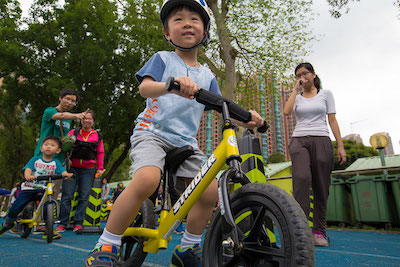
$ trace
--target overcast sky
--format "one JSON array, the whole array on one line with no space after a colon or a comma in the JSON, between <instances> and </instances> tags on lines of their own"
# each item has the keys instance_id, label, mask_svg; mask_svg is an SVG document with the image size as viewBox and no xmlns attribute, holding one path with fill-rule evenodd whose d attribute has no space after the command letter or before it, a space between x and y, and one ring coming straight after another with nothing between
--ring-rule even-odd
<instances>
[{"instance_id":1,"label":"overcast sky","mask_svg":"<svg viewBox=\"0 0 400 267\"><path fill-rule=\"evenodd\" d=\"M395 153L400 153L400 82L396 80L400 78L400 11L394 7L391 0L363 0L350 4L350 11L339 19L333 19L328 12L329 8L324 0L314 0L315 11L319 13L315 18L313 25L315 34L320 35L320 41L315 43L313 47L313 53L304 59L313 65L315 70L322 82L323 88L331 90L335 97L338 122L343 136L352 133L361 134L364 144L369 145L369 137L378 132L387 132L391 137ZM22 0L21 2L25 15L32 0Z\"/></svg>"},{"instance_id":2,"label":"overcast sky","mask_svg":"<svg viewBox=\"0 0 400 267\"><path fill-rule=\"evenodd\" d=\"M400 19L396 17L400 11L394 7L391 0L363 0L351 4L349 13L344 15L339 19L334 19L330 17L326 0L315 0L315 8L320 14L315 18L314 25L315 33L322 35L319 42L315 43L312 54L305 59L313 64L315 70L322 82L323 87L332 91L336 102L337 119L343 136L352 133L361 134L364 144L369 145L369 137L378 132L388 132L391 137L395 154L400 153L400 81Z\"/></svg>"}]
</instances>

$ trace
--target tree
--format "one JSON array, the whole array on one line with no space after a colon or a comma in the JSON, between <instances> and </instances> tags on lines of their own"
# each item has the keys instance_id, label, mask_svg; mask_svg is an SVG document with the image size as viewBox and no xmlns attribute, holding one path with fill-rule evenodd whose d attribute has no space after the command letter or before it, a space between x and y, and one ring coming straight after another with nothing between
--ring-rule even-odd
<instances>
[{"instance_id":1,"label":"tree","mask_svg":"<svg viewBox=\"0 0 400 267\"><path fill-rule=\"evenodd\" d=\"M278 77L283 77L296 61L307 54L310 43L314 38L308 27L312 14L311 9L312 1L305 0L299 1L281 1L265 0L243 1L235 0L229 1L207 0L215 19L212 29L212 41L207 51L201 50L199 55L202 60L207 63L214 73L223 80L222 93L228 98L233 99L234 91L243 76L252 76L258 73L271 73Z\"/></svg>"},{"instance_id":2,"label":"tree","mask_svg":"<svg viewBox=\"0 0 400 267\"><path fill-rule=\"evenodd\" d=\"M362 158L376 156L380 154L377 151L371 147L366 146L361 143L359 143L354 140L343 140L344 146L346 152L346 156L347 160L343 165L340 165L337 158L337 145L336 141L332 141L334 147L335 159L334 170L341 170L345 169L349 166L359 158Z\"/></svg>"},{"instance_id":3,"label":"tree","mask_svg":"<svg viewBox=\"0 0 400 267\"><path fill-rule=\"evenodd\" d=\"M346 15L349 11L350 10L349 5L350 2L358 2L361 0L327 0L328 3L331 7L331 9L329 10L333 18L340 18L345 11ZM393 5L399 9L400 11L400 0L393 0Z\"/></svg>"},{"instance_id":4,"label":"tree","mask_svg":"<svg viewBox=\"0 0 400 267\"><path fill-rule=\"evenodd\" d=\"M156 7L152 1L130 1L120 5L113 1L87 0L67 0L62 8L57 0L41 1L35 0L31 8L24 29L19 25L15 25L15 35L19 38L14 45L21 44L18 53L10 53L1 59L8 62L1 62L2 77L11 73L24 78L24 82L15 87L6 87L11 107L20 102L22 112L26 113L25 119L38 134L43 110L48 106L55 106L58 102L58 93L60 89L67 86L77 89L80 96L75 112L89 107L96 112L96 127L101 130L106 149L107 176L111 176L127 156L130 146L130 139L135 119L144 106L143 98L138 94L136 80L134 75L154 52L168 46L162 37L162 29L154 27L154 15ZM12 23L18 9L7 10L4 15L10 18L7 22ZM5 39L0 39L0 47L10 45ZM9 39L13 36L10 31L5 35ZM37 134L30 137L34 142ZM12 3L18 7L18 1ZM152 15L149 20L148 12ZM125 9L123 13L120 9Z\"/></svg>"},{"instance_id":5,"label":"tree","mask_svg":"<svg viewBox=\"0 0 400 267\"><path fill-rule=\"evenodd\" d=\"M285 157L282 153L278 152L275 152L277 153L272 153L268 158L268 163L276 163L285 162L286 160L285 161Z\"/></svg>"}]
</instances>

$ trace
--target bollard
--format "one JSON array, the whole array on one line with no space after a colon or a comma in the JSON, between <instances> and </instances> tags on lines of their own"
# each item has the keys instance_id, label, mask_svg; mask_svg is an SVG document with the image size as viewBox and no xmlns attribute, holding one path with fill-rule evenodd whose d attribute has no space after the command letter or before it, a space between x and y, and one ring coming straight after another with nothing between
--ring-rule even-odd
<instances>
[{"instance_id":1,"label":"bollard","mask_svg":"<svg viewBox=\"0 0 400 267\"><path fill-rule=\"evenodd\" d=\"M71 201L71 209L69 218L69 222L67 226L66 227L67 230L72 230L74 227L74 217L75 215L78 202L78 200L77 199L79 194L78 191L75 191L73 199Z\"/></svg>"},{"instance_id":2,"label":"bollard","mask_svg":"<svg viewBox=\"0 0 400 267\"><path fill-rule=\"evenodd\" d=\"M310 211L308 219L308 223L311 229L312 227L313 229L313 218L314 202L314 197L312 188L310 188Z\"/></svg>"},{"instance_id":3,"label":"bollard","mask_svg":"<svg viewBox=\"0 0 400 267\"><path fill-rule=\"evenodd\" d=\"M77 234L99 234L103 231L100 227L101 207L101 196L102 190L101 179L97 175L93 182L93 185L91 189L86 210L85 217L83 223L83 228L78 231L77 230Z\"/></svg>"},{"instance_id":4,"label":"bollard","mask_svg":"<svg viewBox=\"0 0 400 267\"><path fill-rule=\"evenodd\" d=\"M239 146L240 156L242 157L242 161L241 165L242 169L246 174L252 182L257 182L266 183L266 179L264 169L264 165L259 139L252 131L246 129L244 136L239 139ZM238 188L242 185L238 184L234 184L234 189Z\"/></svg>"},{"instance_id":5,"label":"bollard","mask_svg":"<svg viewBox=\"0 0 400 267\"><path fill-rule=\"evenodd\" d=\"M103 203L101 207L101 213L100 218L101 222L106 222L108 218L109 212L109 210L107 208L107 203Z\"/></svg>"}]
</instances>

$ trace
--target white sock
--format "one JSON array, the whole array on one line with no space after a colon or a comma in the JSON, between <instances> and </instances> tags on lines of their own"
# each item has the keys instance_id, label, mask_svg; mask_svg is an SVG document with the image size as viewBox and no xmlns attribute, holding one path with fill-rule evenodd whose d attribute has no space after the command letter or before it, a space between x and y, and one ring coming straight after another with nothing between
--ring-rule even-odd
<instances>
[{"instance_id":1,"label":"white sock","mask_svg":"<svg viewBox=\"0 0 400 267\"><path fill-rule=\"evenodd\" d=\"M97 246L99 247L104 244L117 246L120 247L121 245L121 239L123 235L119 235L113 234L107 231L105 227L103 231L103 232L97 243L96 248Z\"/></svg>"},{"instance_id":2,"label":"white sock","mask_svg":"<svg viewBox=\"0 0 400 267\"><path fill-rule=\"evenodd\" d=\"M200 244L202 236L203 235L197 235L189 233L186 229L181 240L181 242L180 246L181 250L183 250L187 248L191 247L196 244Z\"/></svg>"}]
</instances>

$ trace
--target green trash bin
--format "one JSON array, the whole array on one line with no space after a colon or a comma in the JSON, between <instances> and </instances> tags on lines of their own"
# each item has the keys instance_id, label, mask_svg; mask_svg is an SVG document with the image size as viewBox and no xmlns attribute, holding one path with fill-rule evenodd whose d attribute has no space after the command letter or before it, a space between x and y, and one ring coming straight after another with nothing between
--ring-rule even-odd
<instances>
[{"instance_id":1,"label":"green trash bin","mask_svg":"<svg viewBox=\"0 0 400 267\"><path fill-rule=\"evenodd\" d=\"M390 194L389 199L390 202L394 202L396 204L392 207L393 215L393 219L394 217L393 223L397 225L400 225L400 174L397 174L393 175L388 175L386 179L390 187L389 190Z\"/></svg>"},{"instance_id":2,"label":"green trash bin","mask_svg":"<svg viewBox=\"0 0 400 267\"><path fill-rule=\"evenodd\" d=\"M345 180L338 178L332 177L327 205L327 223L338 224L342 227L346 225L354 225L355 221L354 208L350 185Z\"/></svg>"},{"instance_id":3,"label":"green trash bin","mask_svg":"<svg viewBox=\"0 0 400 267\"><path fill-rule=\"evenodd\" d=\"M386 181L384 175L376 176L354 176L346 181L351 185L351 191L354 205L355 217L355 221L358 223L381 223L385 224L385 228L390 228L393 218L391 210L389 206L389 201Z\"/></svg>"}]
</instances>

